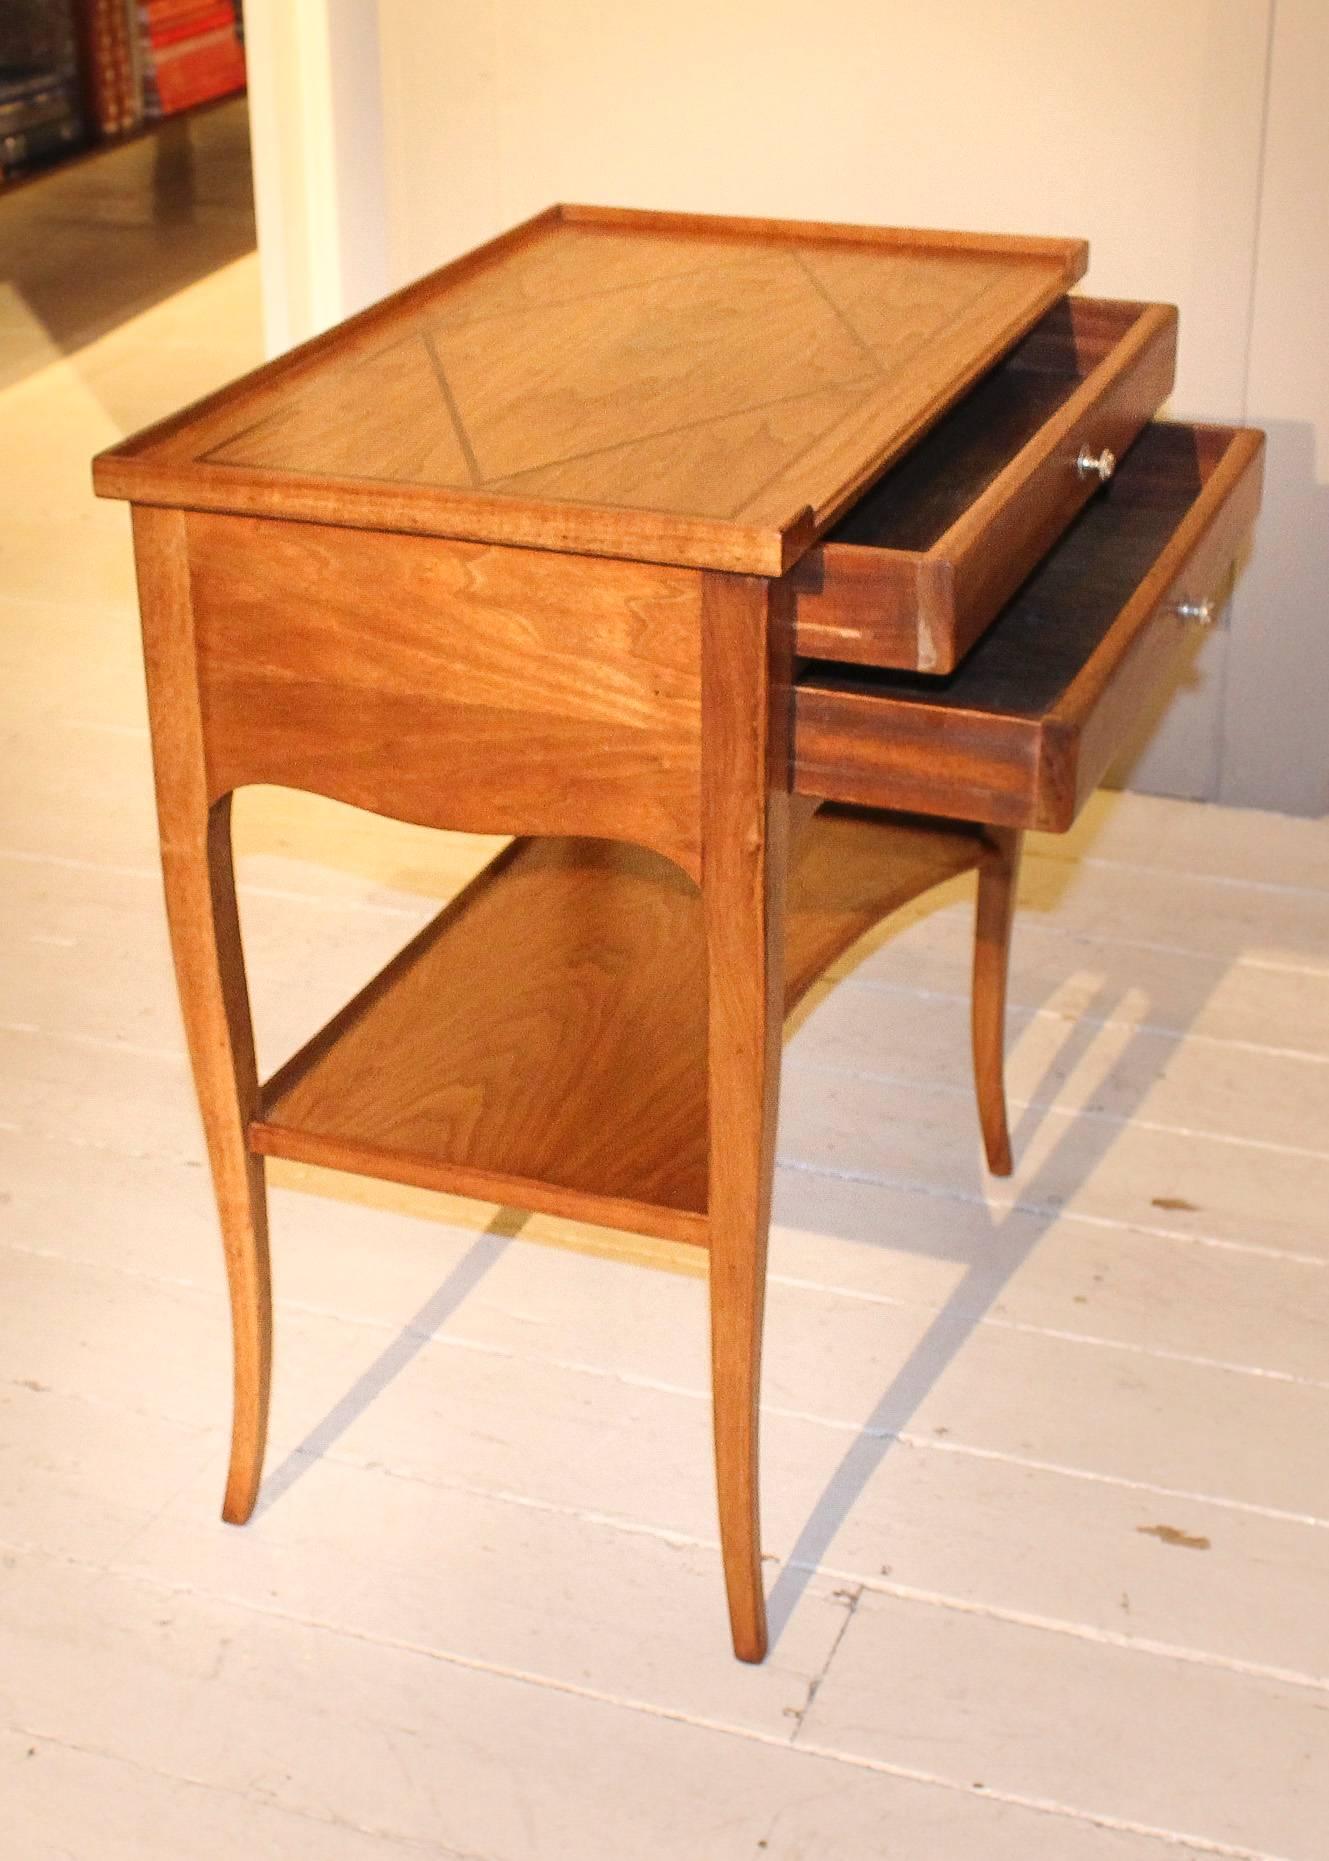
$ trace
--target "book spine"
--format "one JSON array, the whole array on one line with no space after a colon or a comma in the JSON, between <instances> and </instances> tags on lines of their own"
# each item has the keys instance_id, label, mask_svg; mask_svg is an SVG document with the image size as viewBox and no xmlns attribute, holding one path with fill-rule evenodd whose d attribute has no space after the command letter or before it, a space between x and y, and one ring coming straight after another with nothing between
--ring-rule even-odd
<instances>
[{"instance_id":1,"label":"book spine","mask_svg":"<svg viewBox=\"0 0 1329 1861\"><path fill-rule=\"evenodd\" d=\"M136 127L140 117L140 101L134 69L130 20L122 0L91 0L87 21L85 55L90 64L88 89L96 128L103 137L118 136Z\"/></svg>"},{"instance_id":2,"label":"book spine","mask_svg":"<svg viewBox=\"0 0 1329 1861\"><path fill-rule=\"evenodd\" d=\"M138 0L137 12L142 30L153 35L173 25L188 24L207 14L216 10L219 0Z\"/></svg>"},{"instance_id":3,"label":"book spine","mask_svg":"<svg viewBox=\"0 0 1329 1861\"><path fill-rule=\"evenodd\" d=\"M118 104L114 80L105 0L92 0L89 14L87 54L90 60L90 93L95 129L103 136L115 134L119 128Z\"/></svg>"},{"instance_id":4,"label":"book spine","mask_svg":"<svg viewBox=\"0 0 1329 1861\"><path fill-rule=\"evenodd\" d=\"M228 4L215 4L197 12L197 16L151 29L151 40L154 50L159 51L175 44L196 39L211 31L224 30L234 36L235 22L233 8Z\"/></svg>"},{"instance_id":5,"label":"book spine","mask_svg":"<svg viewBox=\"0 0 1329 1861\"><path fill-rule=\"evenodd\" d=\"M157 61L155 76L158 100L162 114L170 114L193 104L225 95L242 87L246 78L242 51L232 30L211 35L204 41L191 44L173 56Z\"/></svg>"},{"instance_id":6,"label":"book spine","mask_svg":"<svg viewBox=\"0 0 1329 1861\"><path fill-rule=\"evenodd\" d=\"M142 122L144 114L144 64L142 40L139 23L137 0L121 0L121 9L124 19L129 61L129 81L136 122Z\"/></svg>"}]
</instances>

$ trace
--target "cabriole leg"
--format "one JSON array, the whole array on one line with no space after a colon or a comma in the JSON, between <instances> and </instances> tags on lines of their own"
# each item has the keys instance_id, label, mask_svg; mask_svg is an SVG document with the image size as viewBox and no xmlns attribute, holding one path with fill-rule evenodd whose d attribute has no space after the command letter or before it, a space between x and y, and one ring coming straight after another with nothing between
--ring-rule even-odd
<instances>
[{"instance_id":1,"label":"cabriole leg","mask_svg":"<svg viewBox=\"0 0 1329 1861\"><path fill-rule=\"evenodd\" d=\"M234 1337L234 1401L231 1459L222 1515L231 1523L245 1522L256 1502L266 1437L271 1363L271 1302L265 1187L262 1161L247 1150L246 1131L258 1105L258 1084L234 886L229 794L209 806L203 727L199 703L185 520L179 512L139 508L135 513L135 540L166 904L181 1008L205 1134L225 1252Z\"/></svg>"},{"instance_id":2,"label":"cabriole leg","mask_svg":"<svg viewBox=\"0 0 1329 1861\"><path fill-rule=\"evenodd\" d=\"M233 1524L250 1518L257 1498L265 1448L270 1389L272 1329L268 1231L263 1160L247 1151L246 1128L257 1102L257 1083L235 901L230 833L229 796L213 807L200 846L188 852L178 844L163 850L163 870L178 989L205 1134L223 1242L233 1330L233 1408L231 1453L222 1516Z\"/></svg>"},{"instance_id":3,"label":"cabriole leg","mask_svg":"<svg viewBox=\"0 0 1329 1861\"><path fill-rule=\"evenodd\" d=\"M1017 829L990 828L989 846L979 864L971 1004L973 1063L978 1110L988 1168L995 1175L1008 1177L1012 1169L1004 1077L1006 1002L1010 949L1023 836Z\"/></svg>"}]
</instances>

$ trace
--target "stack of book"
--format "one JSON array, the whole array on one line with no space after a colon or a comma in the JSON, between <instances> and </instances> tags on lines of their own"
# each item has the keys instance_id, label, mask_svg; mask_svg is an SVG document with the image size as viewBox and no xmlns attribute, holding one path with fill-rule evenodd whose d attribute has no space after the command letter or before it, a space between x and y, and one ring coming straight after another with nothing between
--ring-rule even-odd
<instances>
[{"instance_id":1,"label":"stack of book","mask_svg":"<svg viewBox=\"0 0 1329 1861\"><path fill-rule=\"evenodd\" d=\"M139 65L139 39L132 0L82 0L79 10L87 108L100 138L120 136L136 128L142 120L142 86Z\"/></svg>"},{"instance_id":2,"label":"stack of book","mask_svg":"<svg viewBox=\"0 0 1329 1861\"><path fill-rule=\"evenodd\" d=\"M241 0L0 0L0 180L52 162L89 144L116 140L153 121L242 90L245 82Z\"/></svg>"},{"instance_id":3,"label":"stack of book","mask_svg":"<svg viewBox=\"0 0 1329 1861\"><path fill-rule=\"evenodd\" d=\"M245 81L245 68L235 0L138 0L142 61L142 93L144 116L153 120L242 89Z\"/></svg>"},{"instance_id":4,"label":"stack of book","mask_svg":"<svg viewBox=\"0 0 1329 1861\"><path fill-rule=\"evenodd\" d=\"M55 65L0 65L0 179L46 164L83 143L84 128L79 105L77 81L73 72Z\"/></svg>"}]
</instances>

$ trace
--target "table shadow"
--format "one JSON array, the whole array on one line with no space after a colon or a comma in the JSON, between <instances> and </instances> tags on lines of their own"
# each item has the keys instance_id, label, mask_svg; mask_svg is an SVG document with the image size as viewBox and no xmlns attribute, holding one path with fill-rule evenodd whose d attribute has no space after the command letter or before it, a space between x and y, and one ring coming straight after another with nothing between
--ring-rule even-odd
<instances>
[{"instance_id":1,"label":"table shadow","mask_svg":"<svg viewBox=\"0 0 1329 1861\"><path fill-rule=\"evenodd\" d=\"M361 1373L334 1406L264 1480L254 1515L257 1519L278 1504L304 1474L317 1464L387 1387L431 1341L504 1254L529 1217L524 1212L498 1208L490 1222L431 1295L378 1356Z\"/></svg>"},{"instance_id":2,"label":"table shadow","mask_svg":"<svg viewBox=\"0 0 1329 1861\"><path fill-rule=\"evenodd\" d=\"M1157 1037L1128 975L1104 984L1067 1030L1014 1125L1012 1135L1017 1161L1044 1119L1043 1105L1057 1094L1058 1082L1089 1055L1104 1023L1127 1006L1134 1031L1105 1061L1105 1070L1136 1081L1132 1093L1105 1119L1083 1111L1072 1117L1034 1176L1022 1183L1011 1208L985 1207L989 1180L981 1169L976 1114L969 1158L948 1180L921 1185L915 1177L863 1170L862 1181L894 1191L961 1200L967 1205L966 1236L955 1248L928 1246L929 1256L953 1261L963 1269L962 1277L861 1423L807 1516L779 1570L767 1602L774 1646L849 1514L921 1406L1062 1214L1065 1197L1100 1166L1157 1078L1157 1062L1144 1051ZM265 1481L257 1510L260 1515L274 1507L426 1346L519 1235L528 1216L502 1208L413 1317ZM1218 956L1208 979L1169 1020L1169 1034L1179 1042L1224 975L1227 963ZM1077 861L1070 859L1060 873L1044 867L1038 905L1022 905L1023 920L1054 911L1063 890L1073 882ZM839 1238L896 1250L909 1245L908 1235L864 1232L857 1223L833 1229ZM849 960L860 963L900 928L888 922L867 938ZM782 1145L798 1150L797 1123L781 1125ZM1068 1191L1065 1167L1067 1148L1073 1147L1077 1167ZM785 1176L804 1167L784 1153L779 1166ZM1047 998L1030 991L1025 1010L1034 1014ZM967 1040L967 1016L957 1011L956 1038ZM809 1175L826 1175L824 1167L806 1165Z\"/></svg>"},{"instance_id":3,"label":"table shadow","mask_svg":"<svg viewBox=\"0 0 1329 1861\"><path fill-rule=\"evenodd\" d=\"M1022 1184L1011 1208L984 1210L987 1225L978 1242L955 1254L943 1254L965 1268L962 1278L883 1391L824 1486L782 1565L767 1601L773 1647L848 1516L922 1404L1061 1215L1067 1187L1058 1165L1072 1144L1079 1159L1076 1181L1086 1180L1103 1161L1157 1079L1156 1066L1132 1064L1158 1037L1147 1025L1138 1025L1128 1041L1105 1062L1106 1072L1138 1077L1138 1086L1127 1103L1110 1120L1081 1112L1074 1116L1034 1177ZM1011 1130L1016 1164L1044 1117L1039 1104L1054 1094L1058 1076L1066 1074L1088 1053L1106 1021L1131 993L1131 1019L1148 1024L1135 990L1117 985L1102 988L1070 1027ZM972 1208L982 1205L986 1188L1000 1180L987 1178L975 1155L954 1186ZM1178 1044L1224 973L1216 963L1211 984L1168 1029ZM915 1184L882 1177L883 1187L929 1193ZM894 1233L877 1243L908 1248L907 1238ZM841 1237L873 1243L871 1235L853 1234Z\"/></svg>"}]
</instances>

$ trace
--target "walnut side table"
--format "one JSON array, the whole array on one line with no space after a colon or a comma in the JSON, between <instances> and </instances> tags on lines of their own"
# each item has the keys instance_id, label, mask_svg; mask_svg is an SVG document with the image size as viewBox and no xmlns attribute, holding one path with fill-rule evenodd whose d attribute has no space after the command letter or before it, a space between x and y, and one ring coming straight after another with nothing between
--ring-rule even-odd
<instances>
[{"instance_id":1,"label":"walnut side table","mask_svg":"<svg viewBox=\"0 0 1329 1861\"><path fill-rule=\"evenodd\" d=\"M767 1649L757 1501L757 1393L782 1017L823 968L902 899L1028 826L1065 827L1179 649L1187 617L1206 619L1259 502L1259 435L1149 423L1171 386L1176 318L1168 308L1065 298L1087 261L1084 244L557 207L96 460L96 490L132 502L165 885L179 990L222 1226L235 1332L235 1409L225 1518L249 1517L261 1477L272 1350L263 1157L284 1156L699 1244L709 1249L715 1442L723 1556L735 1652L758 1661ZM229 800L244 783L286 784L417 824L520 837L269 1082L258 1081L233 885ZM968 824L911 863L877 809L907 809Z\"/></svg>"}]
</instances>

